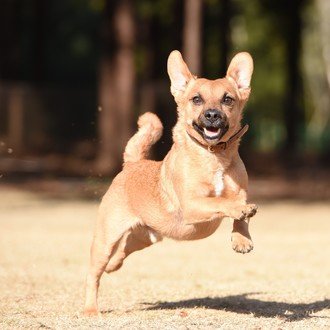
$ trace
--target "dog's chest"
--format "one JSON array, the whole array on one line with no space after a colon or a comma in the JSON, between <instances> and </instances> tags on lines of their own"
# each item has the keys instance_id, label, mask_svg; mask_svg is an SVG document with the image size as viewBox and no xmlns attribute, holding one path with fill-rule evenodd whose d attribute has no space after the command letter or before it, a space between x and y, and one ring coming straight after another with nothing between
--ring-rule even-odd
<instances>
[{"instance_id":1,"label":"dog's chest","mask_svg":"<svg viewBox=\"0 0 330 330\"><path fill-rule=\"evenodd\" d=\"M215 195L216 197L220 196L224 188L223 171L219 169L219 170L216 171L213 178L213 183Z\"/></svg>"}]
</instances>

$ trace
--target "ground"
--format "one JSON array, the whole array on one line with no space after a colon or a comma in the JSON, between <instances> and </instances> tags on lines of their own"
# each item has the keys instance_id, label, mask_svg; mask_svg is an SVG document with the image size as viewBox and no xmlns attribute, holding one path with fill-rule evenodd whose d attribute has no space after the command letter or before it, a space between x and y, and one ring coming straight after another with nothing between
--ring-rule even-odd
<instances>
[{"instance_id":1,"label":"ground","mask_svg":"<svg viewBox=\"0 0 330 330\"><path fill-rule=\"evenodd\" d=\"M88 257L93 225L97 210L97 201L50 197L5 185L0 187L0 329L27 328L66 329L73 328L154 329L330 329L330 246L329 242L330 220L330 204L323 202L271 201L259 203L259 214L252 220L251 231L256 247L249 255L238 255L231 250L230 237L230 221L225 221L218 231L209 238L194 242L178 242L166 240L129 257L120 271L102 277L99 302L101 311L101 317L88 318L81 316L84 292L84 279L88 263Z\"/></svg>"}]
</instances>

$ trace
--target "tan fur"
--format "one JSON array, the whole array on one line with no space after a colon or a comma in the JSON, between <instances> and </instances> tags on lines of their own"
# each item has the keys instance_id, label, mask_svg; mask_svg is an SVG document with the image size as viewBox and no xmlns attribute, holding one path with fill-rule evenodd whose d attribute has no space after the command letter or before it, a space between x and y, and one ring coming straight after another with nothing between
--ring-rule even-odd
<instances>
[{"instance_id":1,"label":"tan fur","mask_svg":"<svg viewBox=\"0 0 330 330\"><path fill-rule=\"evenodd\" d=\"M162 126L159 120L154 114L146 113L139 120L139 130L127 144L124 155L124 168L113 181L100 206L91 251L91 262L86 284L85 316L98 314L97 297L100 277L104 271L111 272L120 268L125 258L131 253L149 246L165 237L180 240L194 240L204 238L212 234L219 226L223 218L228 217L234 219L232 238L233 249L237 252L245 253L250 251L253 247L248 228L249 218L256 213L256 205L246 203L248 178L244 165L238 154L238 140L224 150L212 154L206 147L214 142L205 140L192 126L192 122L198 120L198 116L208 108L219 108L226 113L230 127L225 135L221 137L221 141L227 141L241 126L242 110L250 93L249 85L254 63L248 53L237 54L229 66L226 78L214 80L198 79L190 73L179 52L173 51L169 57L168 70L171 81L171 91L178 105L178 121L173 131L173 146L163 161L158 162L145 159L152 145L160 138ZM234 105L230 107L219 104L223 93L229 93L235 100ZM197 93L203 96L204 102L202 106L195 106L191 100Z\"/></svg>"},{"instance_id":2,"label":"tan fur","mask_svg":"<svg viewBox=\"0 0 330 330\"><path fill-rule=\"evenodd\" d=\"M126 146L124 154L124 162L136 162L143 159L147 158L150 149L152 145L156 143L162 135L163 128L162 124L159 119L155 114L150 113L146 113L140 117L138 121L138 125L139 129L137 133L129 140Z\"/></svg>"}]
</instances>

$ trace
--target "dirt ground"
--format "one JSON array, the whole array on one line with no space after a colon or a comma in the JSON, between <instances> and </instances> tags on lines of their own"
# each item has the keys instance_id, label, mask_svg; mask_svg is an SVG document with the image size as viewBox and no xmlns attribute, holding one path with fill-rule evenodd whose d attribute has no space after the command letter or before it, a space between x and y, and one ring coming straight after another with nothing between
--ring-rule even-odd
<instances>
[{"instance_id":1,"label":"dirt ground","mask_svg":"<svg viewBox=\"0 0 330 330\"><path fill-rule=\"evenodd\" d=\"M238 255L231 250L230 237L230 222L226 221L214 235L204 240L193 242L178 242L167 240L129 257L120 271L102 277L99 301L102 317L88 318L81 316L84 292L84 283L93 225L97 209L97 202L75 199L59 199L0 185L0 329L31 328L62 329L77 328L154 329L330 329L330 203L313 202L313 203L288 201L264 202L259 204L260 212L252 221L251 230L256 247L249 255Z\"/></svg>"}]
</instances>

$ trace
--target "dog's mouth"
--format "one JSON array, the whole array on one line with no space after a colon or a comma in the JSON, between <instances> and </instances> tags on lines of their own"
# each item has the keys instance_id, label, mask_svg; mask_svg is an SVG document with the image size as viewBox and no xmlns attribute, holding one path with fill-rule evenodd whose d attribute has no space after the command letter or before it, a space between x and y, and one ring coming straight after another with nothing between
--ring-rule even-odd
<instances>
[{"instance_id":1,"label":"dog's mouth","mask_svg":"<svg viewBox=\"0 0 330 330\"><path fill-rule=\"evenodd\" d=\"M202 136L204 140L211 142L216 142L220 140L228 130L228 126L226 123L225 125L221 124L216 126L202 126L198 124L195 122L193 122L193 126L196 131Z\"/></svg>"},{"instance_id":2,"label":"dog's mouth","mask_svg":"<svg viewBox=\"0 0 330 330\"><path fill-rule=\"evenodd\" d=\"M204 134L204 136L208 139L215 139L219 137L221 132L221 129L219 128L215 128L211 127L209 128L203 128Z\"/></svg>"}]
</instances>

